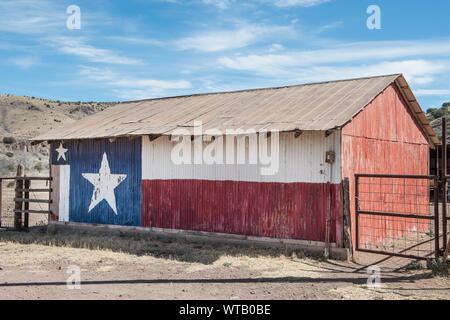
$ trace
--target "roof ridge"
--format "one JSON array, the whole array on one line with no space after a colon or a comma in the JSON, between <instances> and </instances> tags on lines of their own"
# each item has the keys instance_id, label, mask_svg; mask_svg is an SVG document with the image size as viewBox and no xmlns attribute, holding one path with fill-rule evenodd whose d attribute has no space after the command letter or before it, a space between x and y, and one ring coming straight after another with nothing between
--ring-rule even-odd
<instances>
[{"instance_id":1,"label":"roof ridge","mask_svg":"<svg viewBox=\"0 0 450 320\"><path fill-rule=\"evenodd\" d=\"M181 98L211 95L223 94L236 93L257 91L264 90L273 90L287 88L303 87L304 86L317 85L329 83L334 83L350 81L369 79L381 78L385 78L395 76L397 77L402 76L402 73L391 74L374 76L369 76L356 78L352 78L339 80L332 80L316 82L306 83L302 84L273 87L260 88L248 89L237 90L218 92L203 93L193 94L174 96L154 98L135 100L126 101L120 102L120 104L141 102L150 101L155 101L160 100Z\"/></svg>"}]
</instances>

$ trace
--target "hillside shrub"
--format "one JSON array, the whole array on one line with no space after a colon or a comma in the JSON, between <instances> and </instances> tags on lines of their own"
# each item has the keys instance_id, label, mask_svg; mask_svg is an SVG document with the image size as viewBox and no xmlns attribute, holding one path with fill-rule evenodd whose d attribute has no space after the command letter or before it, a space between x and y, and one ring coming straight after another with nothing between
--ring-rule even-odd
<instances>
[{"instance_id":1,"label":"hillside shrub","mask_svg":"<svg viewBox=\"0 0 450 320\"><path fill-rule=\"evenodd\" d=\"M11 137L4 137L3 139L3 143L6 144L12 144L16 142L15 138Z\"/></svg>"}]
</instances>

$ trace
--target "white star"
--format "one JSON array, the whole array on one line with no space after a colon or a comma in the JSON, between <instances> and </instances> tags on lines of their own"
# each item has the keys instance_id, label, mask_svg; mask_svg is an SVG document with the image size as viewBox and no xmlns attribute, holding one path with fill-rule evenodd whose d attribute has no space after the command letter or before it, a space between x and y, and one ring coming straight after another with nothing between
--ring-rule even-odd
<instances>
[{"instance_id":1,"label":"white star","mask_svg":"<svg viewBox=\"0 0 450 320\"><path fill-rule=\"evenodd\" d=\"M94 187L90 205L89 206L89 212L99 203L100 203L104 198L117 216L116 201L114 191L115 188L126 179L127 175L123 174L112 174L110 169L106 153L104 153L103 156L100 169L98 174L88 173L83 173L82 176L90 182Z\"/></svg>"},{"instance_id":2,"label":"white star","mask_svg":"<svg viewBox=\"0 0 450 320\"><path fill-rule=\"evenodd\" d=\"M58 152L58 156L57 160L58 162L61 157L62 157L65 162L66 160L66 158L65 153L69 150L65 148L64 148L62 143L60 143L60 145L58 149L54 149Z\"/></svg>"}]
</instances>

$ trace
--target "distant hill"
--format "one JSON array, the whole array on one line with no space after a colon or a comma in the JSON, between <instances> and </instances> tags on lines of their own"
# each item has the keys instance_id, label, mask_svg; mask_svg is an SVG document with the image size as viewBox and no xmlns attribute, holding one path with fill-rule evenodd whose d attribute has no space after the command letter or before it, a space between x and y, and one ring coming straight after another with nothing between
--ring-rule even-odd
<instances>
[{"instance_id":1,"label":"distant hill","mask_svg":"<svg viewBox=\"0 0 450 320\"><path fill-rule=\"evenodd\" d=\"M93 113L103 110L117 103L87 102L69 102L55 101L31 97L10 95L0 95L0 176L7 176L14 175L18 164L21 163L25 166L25 173L29 175L42 174L48 174L48 161L49 157L47 144L35 146L31 146L28 139L66 124L71 123Z\"/></svg>"},{"instance_id":2,"label":"distant hill","mask_svg":"<svg viewBox=\"0 0 450 320\"><path fill-rule=\"evenodd\" d=\"M441 129L442 119L444 116L448 119L447 124L447 141L450 142L450 114L449 110L450 106L450 102L444 102L441 108L431 108L427 109L426 114L427 117L430 122L432 127L440 139L442 139L442 131Z\"/></svg>"}]
</instances>

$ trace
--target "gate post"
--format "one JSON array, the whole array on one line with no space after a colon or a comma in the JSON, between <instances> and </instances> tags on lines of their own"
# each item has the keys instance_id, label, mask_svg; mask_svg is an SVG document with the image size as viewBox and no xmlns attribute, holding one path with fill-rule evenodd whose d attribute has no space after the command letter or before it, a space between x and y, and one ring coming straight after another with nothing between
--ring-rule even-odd
<instances>
[{"instance_id":1,"label":"gate post","mask_svg":"<svg viewBox=\"0 0 450 320\"><path fill-rule=\"evenodd\" d=\"M29 202L26 200L29 200L29 193L30 185L30 181L29 179L25 179L24 184L24 200L25 198L24 209L25 213L24 214L24 227L27 231L29 227L29 211L28 213L29 207Z\"/></svg>"},{"instance_id":2,"label":"gate post","mask_svg":"<svg viewBox=\"0 0 450 320\"><path fill-rule=\"evenodd\" d=\"M344 247L348 249L349 255L352 261L353 255L352 233L351 230L351 222L350 199L350 186L349 177L345 177L342 184L343 194L343 221L342 225L343 227L343 241Z\"/></svg>"},{"instance_id":3,"label":"gate post","mask_svg":"<svg viewBox=\"0 0 450 320\"><path fill-rule=\"evenodd\" d=\"M2 224L2 191L3 185L3 181L0 177L0 228Z\"/></svg>"},{"instance_id":4,"label":"gate post","mask_svg":"<svg viewBox=\"0 0 450 320\"><path fill-rule=\"evenodd\" d=\"M355 175L355 243L355 249L358 250L359 248L359 202L358 204L359 196L359 176L357 175Z\"/></svg>"},{"instance_id":5,"label":"gate post","mask_svg":"<svg viewBox=\"0 0 450 320\"><path fill-rule=\"evenodd\" d=\"M446 119L444 116L442 119L442 181L443 196L442 207L442 223L443 245L443 250L445 251L447 244L447 149L446 132L447 130Z\"/></svg>"},{"instance_id":6,"label":"gate post","mask_svg":"<svg viewBox=\"0 0 450 320\"><path fill-rule=\"evenodd\" d=\"M440 250L439 243L440 243L439 238L439 198L440 182L438 176L435 176L434 179L434 224L435 244L435 258L438 259L439 257L439 248Z\"/></svg>"},{"instance_id":7,"label":"gate post","mask_svg":"<svg viewBox=\"0 0 450 320\"><path fill-rule=\"evenodd\" d=\"M24 176L24 166L20 163L17 168L16 178L17 177L16 183L15 198L17 199L21 199L22 197L22 191L19 190L24 188L23 187L23 179L20 178ZM15 203L14 225L15 230L20 230L22 227L22 201L16 200Z\"/></svg>"}]
</instances>

